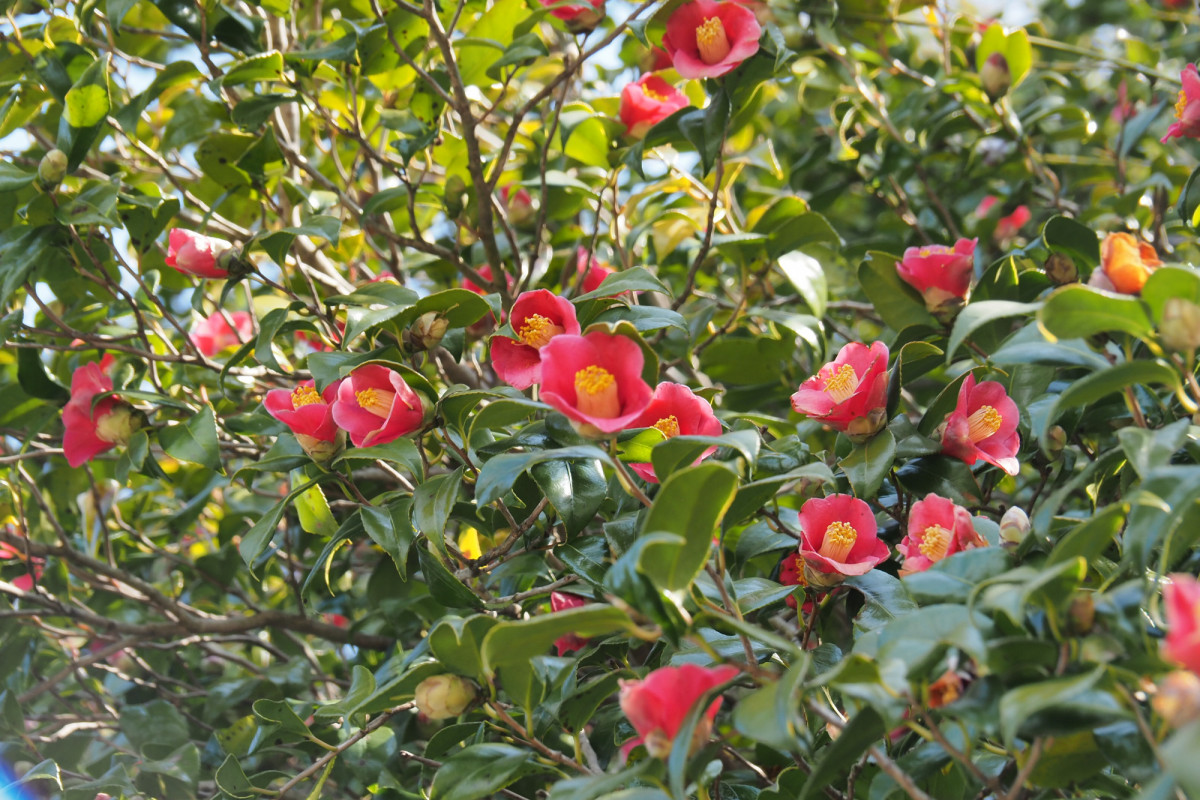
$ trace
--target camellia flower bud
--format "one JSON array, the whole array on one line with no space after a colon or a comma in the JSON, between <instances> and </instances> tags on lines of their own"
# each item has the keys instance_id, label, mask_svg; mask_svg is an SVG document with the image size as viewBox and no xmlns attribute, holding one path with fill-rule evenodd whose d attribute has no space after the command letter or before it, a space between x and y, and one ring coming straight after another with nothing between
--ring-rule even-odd
<instances>
[{"instance_id":1,"label":"camellia flower bud","mask_svg":"<svg viewBox=\"0 0 1200 800\"><path fill-rule=\"evenodd\" d=\"M1163 679L1151 701L1152 709L1172 728L1180 728L1200 718L1200 676L1188 670L1177 670L1170 673Z\"/></svg>"},{"instance_id":2,"label":"camellia flower bud","mask_svg":"<svg viewBox=\"0 0 1200 800\"><path fill-rule=\"evenodd\" d=\"M438 312L432 311L421 315L414 321L409 330L408 341L413 350L419 351L432 349L438 346L443 338L448 328L448 320Z\"/></svg>"},{"instance_id":3,"label":"camellia flower bud","mask_svg":"<svg viewBox=\"0 0 1200 800\"><path fill-rule=\"evenodd\" d=\"M1047 276L1055 285L1062 285L1077 282L1079 277L1078 268L1070 257L1061 253L1052 253L1045 262L1044 269Z\"/></svg>"},{"instance_id":4,"label":"camellia flower bud","mask_svg":"<svg viewBox=\"0 0 1200 800\"><path fill-rule=\"evenodd\" d=\"M1172 297L1167 299L1163 311L1160 333L1164 343L1171 349L1185 352L1194 350L1200 346L1200 306L1182 297Z\"/></svg>"},{"instance_id":5,"label":"camellia flower bud","mask_svg":"<svg viewBox=\"0 0 1200 800\"><path fill-rule=\"evenodd\" d=\"M1054 425L1048 430L1043 444L1049 458L1053 461L1057 461L1065 448L1067 440L1066 430L1059 425Z\"/></svg>"},{"instance_id":6,"label":"camellia flower bud","mask_svg":"<svg viewBox=\"0 0 1200 800\"><path fill-rule=\"evenodd\" d=\"M980 72L980 80L983 88L990 99L994 102L1007 93L1011 85L1011 74L1006 57L998 51L988 56Z\"/></svg>"},{"instance_id":7,"label":"camellia flower bud","mask_svg":"<svg viewBox=\"0 0 1200 800\"><path fill-rule=\"evenodd\" d=\"M65 153L58 149L52 149L45 154L39 163L37 174L37 180L39 187L46 191L53 189L65 178L68 167L68 159Z\"/></svg>"},{"instance_id":8,"label":"camellia flower bud","mask_svg":"<svg viewBox=\"0 0 1200 800\"><path fill-rule=\"evenodd\" d=\"M477 694L474 684L464 678L451 674L442 674L425 679L415 688L415 703L419 713L425 720L442 720L457 717L462 714L475 699Z\"/></svg>"},{"instance_id":9,"label":"camellia flower bud","mask_svg":"<svg viewBox=\"0 0 1200 800\"><path fill-rule=\"evenodd\" d=\"M999 533L1001 542L1006 545L1019 545L1031 531L1031 523L1025 511L1019 507L1013 506L1006 511L1000 520Z\"/></svg>"},{"instance_id":10,"label":"camellia flower bud","mask_svg":"<svg viewBox=\"0 0 1200 800\"><path fill-rule=\"evenodd\" d=\"M1094 625L1096 613L1095 605L1092 593L1080 591L1073 596L1068 610L1068 629L1073 635L1084 636L1091 632Z\"/></svg>"}]
</instances>

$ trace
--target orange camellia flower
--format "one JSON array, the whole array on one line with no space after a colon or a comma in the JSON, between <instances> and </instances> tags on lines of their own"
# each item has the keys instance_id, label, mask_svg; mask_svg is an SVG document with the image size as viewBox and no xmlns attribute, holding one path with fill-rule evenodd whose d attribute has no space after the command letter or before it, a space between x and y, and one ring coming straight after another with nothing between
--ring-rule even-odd
<instances>
[{"instance_id":1,"label":"orange camellia flower","mask_svg":"<svg viewBox=\"0 0 1200 800\"><path fill-rule=\"evenodd\" d=\"M1105 237L1101 245L1101 266L1092 272L1089 285L1105 290L1128 294L1136 294L1140 292L1150 274L1162 264L1153 246L1127 233L1111 233Z\"/></svg>"},{"instance_id":2,"label":"orange camellia flower","mask_svg":"<svg viewBox=\"0 0 1200 800\"><path fill-rule=\"evenodd\" d=\"M1177 121L1169 126L1167 133L1160 141L1164 143L1173 138L1179 137L1200 138L1200 75L1195 64L1188 64L1181 74L1182 87L1179 92L1175 108Z\"/></svg>"},{"instance_id":3,"label":"orange camellia flower","mask_svg":"<svg viewBox=\"0 0 1200 800\"><path fill-rule=\"evenodd\" d=\"M916 572L925 571L935 563L957 552L984 546L988 543L976 532L970 513L950 500L935 494L931 494L914 503L909 514L907 534L897 548L904 559L900 572L901 577Z\"/></svg>"},{"instance_id":4,"label":"orange camellia flower","mask_svg":"<svg viewBox=\"0 0 1200 800\"><path fill-rule=\"evenodd\" d=\"M690 103L684 94L657 75L647 74L635 82L626 84L621 93L620 118L625 125L627 134L635 138L642 138L655 125L668 117L675 112L688 107Z\"/></svg>"},{"instance_id":5,"label":"orange camellia flower","mask_svg":"<svg viewBox=\"0 0 1200 800\"><path fill-rule=\"evenodd\" d=\"M711 0L694 0L677 7L667 21L663 45L680 77L696 79L721 76L732 70L758 51L761 28L752 10L733 2L715 2Z\"/></svg>"},{"instance_id":6,"label":"orange camellia flower","mask_svg":"<svg viewBox=\"0 0 1200 800\"><path fill-rule=\"evenodd\" d=\"M619 701L622 710L633 725L651 757L666 758L670 754L674 739L691 709L705 692L730 680L738 674L738 668L726 665L710 668L690 664L677 667L663 667L653 671L643 680L622 680ZM708 707L695 728L690 747L696 749L709 739L714 720L720 708L722 698L718 697Z\"/></svg>"},{"instance_id":7,"label":"orange camellia flower","mask_svg":"<svg viewBox=\"0 0 1200 800\"><path fill-rule=\"evenodd\" d=\"M867 503L848 494L834 494L824 498L814 498L805 502L800 511L801 538L800 553L806 563L806 574L809 584L822 588L840 583L845 576L865 574L891 555L887 544L878 538L876 519Z\"/></svg>"}]
</instances>

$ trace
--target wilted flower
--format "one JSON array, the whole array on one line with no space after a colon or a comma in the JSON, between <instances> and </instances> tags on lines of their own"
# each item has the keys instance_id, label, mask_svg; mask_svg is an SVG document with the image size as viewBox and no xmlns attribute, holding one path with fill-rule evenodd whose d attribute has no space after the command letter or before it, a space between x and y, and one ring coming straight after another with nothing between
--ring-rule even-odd
<instances>
[{"instance_id":1,"label":"wilted flower","mask_svg":"<svg viewBox=\"0 0 1200 800\"><path fill-rule=\"evenodd\" d=\"M1140 292L1149 276L1161 263L1153 246L1127 233L1110 233L1101 243L1101 265L1090 274L1089 285L1105 290L1126 294L1136 294Z\"/></svg>"},{"instance_id":2,"label":"wilted flower","mask_svg":"<svg viewBox=\"0 0 1200 800\"><path fill-rule=\"evenodd\" d=\"M494 329L497 323L495 315L489 311L487 315L467 327L466 332L470 337L480 338ZM482 296L489 294L490 290L486 290L468 278L463 278L460 285L466 289ZM494 280L492 269L487 263L477 268L478 275L489 282ZM505 272L504 276L506 287L511 290L515 282L514 276ZM503 314L500 321L504 319Z\"/></svg>"},{"instance_id":3,"label":"wilted flower","mask_svg":"<svg viewBox=\"0 0 1200 800\"><path fill-rule=\"evenodd\" d=\"M451 674L441 674L423 680L416 687L414 700L420 716L427 720L444 720L460 716L476 698L477 692L473 683L459 676Z\"/></svg>"},{"instance_id":4,"label":"wilted flower","mask_svg":"<svg viewBox=\"0 0 1200 800\"><path fill-rule=\"evenodd\" d=\"M635 138L641 138L655 125L681 109L687 108L690 104L688 99L684 94L657 75L645 74L638 81L626 84L621 93L620 118L625 125L627 134Z\"/></svg>"},{"instance_id":5,"label":"wilted flower","mask_svg":"<svg viewBox=\"0 0 1200 800\"><path fill-rule=\"evenodd\" d=\"M849 343L840 350L834 361L823 366L816 376L804 382L791 397L792 406L795 411L818 420L852 436L871 436L885 425L886 407L888 347L882 342L875 342L869 347L860 343Z\"/></svg>"},{"instance_id":6,"label":"wilted flower","mask_svg":"<svg viewBox=\"0 0 1200 800\"><path fill-rule=\"evenodd\" d=\"M808 583L804 567L804 561L798 549L787 553L780 562L779 573L779 582L786 586L799 586L807 589ZM806 596L800 611L805 615L811 614L815 606L814 600ZM796 596L793 592L786 599L786 604L794 610L798 606Z\"/></svg>"},{"instance_id":7,"label":"wilted flower","mask_svg":"<svg viewBox=\"0 0 1200 800\"><path fill-rule=\"evenodd\" d=\"M987 381L977 384L973 374L968 374L960 388L956 407L947 418L942 438L943 452L972 465L981 459L1000 468L1010 475L1018 475L1020 466L1016 455L1020 447L1018 431L1019 413L1016 405L999 382Z\"/></svg>"},{"instance_id":8,"label":"wilted flower","mask_svg":"<svg viewBox=\"0 0 1200 800\"><path fill-rule=\"evenodd\" d=\"M898 275L906 282L921 292L928 309L936 311L952 307L967 297L974 269L974 254L977 239L959 239L952 248L944 245L931 245L919 248L911 247L906 250L901 261L897 265Z\"/></svg>"},{"instance_id":9,"label":"wilted flower","mask_svg":"<svg viewBox=\"0 0 1200 800\"><path fill-rule=\"evenodd\" d=\"M229 277L229 269L220 263L221 257L232 249L231 243L221 239L206 236L185 229L175 228L169 232L168 243L168 253L164 262L182 273L194 275L202 278L217 279Z\"/></svg>"},{"instance_id":10,"label":"wilted flower","mask_svg":"<svg viewBox=\"0 0 1200 800\"><path fill-rule=\"evenodd\" d=\"M887 544L878 539L876 519L867 503L848 494L835 494L822 498L814 498L804 502L799 515L801 530L800 553L806 564L806 576L809 583L819 587L827 587L841 582L845 576L865 574L891 555Z\"/></svg>"},{"instance_id":11,"label":"wilted flower","mask_svg":"<svg viewBox=\"0 0 1200 800\"><path fill-rule=\"evenodd\" d=\"M306 453L315 460L321 462L328 460L339 448L340 431L333 417L333 403L336 399L340 381L332 383L321 394L317 391L313 381L305 381L292 390L278 389L268 392L264 399L264 405L270 414L289 428Z\"/></svg>"},{"instance_id":12,"label":"wilted flower","mask_svg":"<svg viewBox=\"0 0 1200 800\"><path fill-rule=\"evenodd\" d=\"M230 312L218 311L195 325L188 336L193 344L205 357L211 357L228 347L237 346L249 341L254 335L252 315L245 311L236 311Z\"/></svg>"},{"instance_id":13,"label":"wilted flower","mask_svg":"<svg viewBox=\"0 0 1200 800\"><path fill-rule=\"evenodd\" d=\"M723 75L735 68L758 51L761 27L752 11L734 2L715 2L711 0L693 0L677 7L667 20L663 46L671 57L673 66L682 77L696 79Z\"/></svg>"},{"instance_id":14,"label":"wilted flower","mask_svg":"<svg viewBox=\"0 0 1200 800\"><path fill-rule=\"evenodd\" d=\"M739 673L738 669L727 665L709 668L691 664L685 664L678 667L663 667L651 672L643 680L622 680L619 699L621 708L643 741L649 754L654 757L665 758L669 755L675 738L692 708L703 694L715 687L729 681ZM698 748L710 737L713 723L722 703L719 696L710 704L694 729L690 749Z\"/></svg>"},{"instance_id":15,"label":"wilted flower","mask_svg":"<svg viewBox=\"0 0 1200 800\"><path fill-rule=\"evenodd\" d=\"M587 604L587 599L574 594L556 591L551 593L551 606L552 612L559 612L573 608L581 607ZM568 633L555 640L554 645L560 657L574 651L584 649L588 643L588 639L580 637L573 633Z\"/></svg>"},{"instance_id":16,"label":"wilted flower","mask_svg":"<svg viewBox=\"0 0 1200 800\"><path fill-rule=\"evenodd\" d=\"M582 435L599 438L629 428L649 404L653 392L641 377L644 358L639 344L627 337L596 330L584 336L562 334L555 337L540 350L542 370L542 399L569 418Z\"/></svg>"},{"instance_id":17,"label":"wilted flower","mask_svg":"<svg viewBox=\"0 0 1200 800\"><path fill-rule=\"evenodd\" d=\"M1168 628L1163 647L1164 656L1194 672L1200 673L1200 583L1192 576L1178 573L1170 575L1170 582L1164 585L1165 615Z\"/></svg>"},{"instance_id":18,"label":"wilted flower","mask_svg":"<svg viewBox=\"0 0 1200 800\"><path fill-rule=\"evenodd\" d=\"M113 391L113 383L97 362L91 362L73 373L71 385L71 396L63 411L64 434L63 445L64 454L70 466L77 467L99 454L119 445L124 445L141 426L142 420L132 407L112 395L95 402L96 395Z\"/></svg>"},{"instance_id":19,"label":"wilted flower","mask_svg":"<svg viewBox=\"0 0 1200 800\"><path fill-rule=\"evenodd\" d=\"M905 558L900 570L900 576L926 570L935 563L955 553L987 545L986 541L976 532L970 512L948 499L935 494L931 494L913 504L908 517L907 535L896 548Z\"/></svg>"},{"instance_id":20,"label":"wilted flower","mask_svg":"<svg viewBox=\"0 0 1200 800\"><path fill-rule=\"evenodd\" d=\"M1164 143L1173 138L1179 137L1200 138L1200 75L1195 64L1188 64L1180 75L1182 84L1175 106L1176 122L1170 125L1166 134L1160 141Z\"/></svg>"},{"instance_id":21,"label":"wilted flower","mask_svg":"<svg viewBox=\"0 0 1200 800\"><path fill-rule=\"evenodd\" d=\"M696 394L688 387L681 384L663 381L655 387L650 403L630 427L654 427L666 438L682 435L719 436L722 430L709 402ZM629 463L630 468L645 480L658 483L652 463ZM713 446L702 453L695 463L707 458L717 449Z\"/></svg>"},{"instance_id":22,"label":"wilted flower","mask_svg":"<svg viewBox=\"0 0 1200 800\"><path fill-rule=\"evenodd\" d=\"M408 385L399 372L377 364L369 364L356 369L339 384L335 400L332 404L332 415L338 426L347 431L355 447L385 444L418 429L423 421L424 409L421 399Z\"/></svg>"},{"instance_id":23,"label":"wilted flower","mask_svg":"<svg viewBox=\"0 0 1200 800\"><path fill-rule=\"evenodd\" d=\"M579 335L581 331L573 303L546 290L541 289L523 293L517 298L510 313L510 319L516 338L493 336L490 344L493 369L501 379L518 389L524 389L541 382L542 374L540 351L555 337L562 334Z\"/></svg>"}]
</instances>

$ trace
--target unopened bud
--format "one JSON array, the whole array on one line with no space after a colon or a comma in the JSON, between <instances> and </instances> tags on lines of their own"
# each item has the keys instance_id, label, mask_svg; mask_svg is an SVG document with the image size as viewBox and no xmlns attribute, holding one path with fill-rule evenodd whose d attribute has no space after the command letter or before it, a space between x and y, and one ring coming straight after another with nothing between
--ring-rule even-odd
<instances>
[{"instance_id":1,"label":"unopened bud","mask_svg":"<svg viewBox=\"0 0 1200 800\"><path fill-rule=\"evenodd\" d=\"M325 466L337 455L343 451L345 442L345 431L339 430L334 441L323 440L306 434L296 433L294 435L304 452L316 463L321 466Z\"/></svg>"},{"instance_id":2,"label":"unopened bud","mask_svg":"<svg viewBox=\"0 0 1200 800\"><path fill-rule=\"evenodd\" d=\"M877 408L872 410L865 416L852 420L846 430L847 435L854 443L862 443L873 437L887 425L886 408Z\"/></svg>"},{"instance_id":3,"label":"unopened bud","mask_svg":"<svg viewBox=\"0 0 1200 800\"><path fill-rule=\"evenodd\" d=\"M476 689L472 683L456 675L442 674L425 679L415 689L415 704L421 716L428 720L441 720L453 718L461 715L476 697Z\"/></svg>"},{"instance_id":4,"label":"unopened bud","mask_svg":"<svg viewBox=\"0 0 1200 800\"><path fill-rule=\"evenodd\" d=\"M226 247L216 254L216 265L226 271L230 280L234 280L244 277L252 270L252 264L241 257L241 248L231 243Z\"/></svg>"},{"instance_id":5,"label":"unopened bud","mask_svg":"<svg viewBox=\"0 0 1200 800\"><path fill-rule=\"evenodd\" d=\"M570 19L566 20L566 24L571 33L578 34L586 34L591 32L606 15L603 2L599 6L589 7L579 13Z\"/></svg>"},{"instance_id":6,"label":"unopened bud","mask_svg":"<svg viewBox=\"0 0 1200 800\"><path fill-rule=\"evenodd\" d=\"M845 581L846 576L838 572L822 572L806 560L804 564L804 583L812 591L822 591L834 588Z\"/></svg>"},{"instance_id":7,"label":"unopened bud","mask_svg":"<svg viewBox=\"0 0 1200 800\"><path fill-rule=\"evenodd\" d=\"M1045 273L1054 284L1061 285L1077 282L1079 277L1078 268L1070 257L1061 253L1052 253L1047 260L1044 267Z\"/></svg>"},{"instance_id":8,"label":"unopened bud","mask_svg":"<svg viewBox=\"0 0 1200 800\"><path fill-rule=\"evenodd\" d=\"M1160 326L1160 334L1164 343L1170 349L1184 352L1194 350L1200 346L1200 306L1182 297L1171 297L1166 300Z\"/></svg>"},{"instance_id":9,"label":"unopened bud","mask_svg":"<svg viewBox=\"0 0 1200 800\"><path fill-rule=\"evenodd\" d=\"M1188 670L1177 670L1170 673L1163 679L1151 701L1152 709L1172 728L1180 728L1200 718L1200 676Z\"/></svg>"},{"instance_id":10,"label":"unopened bud","mask_svg":"<svg viewBox=\"0 0 1200 800\"><path fill-rule=\"evenodd\" d=\"M1021 508L1014 506L1008 509L1002 517L1000 523L999 534L1002 544L1014 546L1020 544L1030 532L1032 527L1028 516Z\"/></svg>"},{"instance_id":11,"label":"unopened bud","mask_svg":"<svg viewBox=\"0 0 1200 800\"><path fill-rule=\"evenodd\" d=\"M58 149L52 149L45 154L39 164L37 172L37 183L44 191L49 191L56 187L65 178L68 167L68 159L65 153Z\"/></svg>"},{"instance_id":12,"label":"unopened bud","mask_svg":"<svg viewBox=\"0 0 1200 800\"><path fill-rule=\"evenodd\" d=\"M1043 445L1047 454L1052 461L1057 461L1057 460L1065 448L1067 440L1067 435L1065 430L1059 425L1054 425L1047 432Z\"/></svg>"},{"instance_id":13,"label":"unopened bud","mask_svg":"<svg viewBox=\"0 0 1200 800\"><path fill-rule=\"evenodd\" d=\"M1072 599L1068 611L1068 630L1072 635L1083 636L1090 633L1094 625L1096 612L1094 600L1091 592L1077 592Z\"/></svg>"},{"instance_id":14,"label":"unopened bud","mask_svg":"<svg viewBox=\"0 0 1200 800\"><path fill-rule=\"evenodd\" d=\"M414 321L409 330L408 342L414 351L430 350L436 347L442 340L448 328L448 320L435 311L424 313Z\"/></svg>"},{"instance_id":15,"label":"unopened bud","mask_svg":"<svg viewBox=\"0 0 1200 800\"><path fill-rule=\"evenodd\" d=\"M980 72L981 85L988 96L993 102L1008 93L1012 81L1007 58L1002 54L997 52L988 56Z\"/></svg>"}]
</instances>

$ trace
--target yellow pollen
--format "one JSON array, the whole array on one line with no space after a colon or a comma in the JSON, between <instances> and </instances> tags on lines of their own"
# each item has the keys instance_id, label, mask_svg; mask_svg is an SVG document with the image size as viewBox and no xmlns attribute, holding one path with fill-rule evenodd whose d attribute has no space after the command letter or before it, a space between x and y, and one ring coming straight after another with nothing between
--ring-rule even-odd
<instances>
[{"instance_id":1,"label":"yellow pollen","mask_svg":"<svg viewBox=\"0 0 1200 800\"><path fill-rule=\"evenodd\" d=\"M680 427L676 415L669 415L668 417L660 419L652 426L661 432L665 438L671 438L680 434Z\"/></svg>"},{"instance_id":2,"label":"yellow pollen","mask_svg":"<svg viewBox=\"0 0 1200 800\"><path fill-rule=\"evenodd\" d=\"M547 344L554 336L565 332L564 328L553 323L550 319L538 314L533 314L526 317L518 332L519 339L529 346L539 349Z\"/></svg>"},{"instance_id":3,"label":"yellow pollen","mask_svg":"<svg viewBox=\"0 0 1200 800\"><path fill-rule=\"evenodd\" d=\"M575 373L575 386L577 393L585 393L589 395L596 395L604 391L613 385L615 378L608 370L596 365L591 365Z\"/></svg>"},{"instance_id":4,"label":"yellow pollen","mask_svg":"<svg viewBox=\"0 0 1200 800\"><path fill-rule=\"evenodd\" d=\"M292 391L291 396L291 400L294 410L313 404L324 404L324 400L314 387L310 386L299 386Z\"/></svg>"},{"instance_id":5,"label":"yellow pollen","mask_svg":"<svg viewBox=\"0 0 1200 800\"><path fill-rule=\"evenodd\" d=\"M702 61L706 64L714 64L723 60L729 53L731 48L724 25L718 17L708 18L696 28L696 38L698 53Z\"/></svg>"},{"instance_id":6,"label":"yellow pollen","mask_svg":"<svg viewBox=\"0 0 1200 800\"><path fill-rule=\"evenodd\" d=\"M857 540L858 534L855 528L849 523L842 521L835 521L828 526L821 546L818 551L820 555L835 561L844 562Z\"/></svg>"},{"instance_id":7,"label":"yellow pollen","mask_svg":"<svg viewBox=\"0 0 1200 800\"><path fill-rule=\"evenodd\" d=\"M1000 428L1003 421L1002 415L993 407L989 405L983 405L970 415L968 419L968 435L973 443L977 443L988 438L996 433Z\"/></svg>"},{"instance_id":8,"label":"yellow pollen","mask_svg":"<svg viewBox=\"0 0 1200 800\"><path fill-rule=\"evenodd\" d=\"M1177 119L1182 120L1189 101L1185 91L1181 89L1178 95L1177 101L1174 107Z\"/></svg>"},{"instance_id":9,"label":"yellow pollen","mask_svg":"<svg viewBox=\"0 0 1200 800\"><path fill-rule=\"evenodd\" d=\"M396 396L395 392L372 388L356 391L356 399L360 407L383 419L387 419L394 403Z\"/></svg>"},{"instance_id":10,"label":"yellow pollen","mask_svg":"<svg viewBox=\"0 0 1200 800\"><path fill-rule=\"evenodd\" d=\"M853 367L849 364L844 364L827 378L824 390L839 404L851 397L858 388L860 381Z\"/></svg>"},{"instance_id":11,"label":"yellow pollen","mask_svg":"<svg viewBox=\"0 0 1200 800\"><path fill-rule=\"evenodd\" d=\"M666 102L668 99L667 95L658 92L648 87L647 85L643 84L641 88L645 96L652 101L660 103Z\"/></svg>"},{"instance_id":12,"label":"yellow pollen","mask_svg":"<svg viewBox=\"0 0 1200 800\"><path fill-rule=\"evenodd\" d=\"M951 543L951 532L939 525L934 525L925 529L919 549L920 553L931 561L939 561L946 557Z\"/></svg>"}]
</instances>

